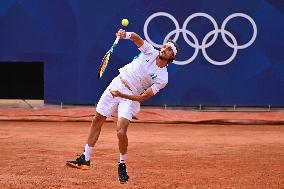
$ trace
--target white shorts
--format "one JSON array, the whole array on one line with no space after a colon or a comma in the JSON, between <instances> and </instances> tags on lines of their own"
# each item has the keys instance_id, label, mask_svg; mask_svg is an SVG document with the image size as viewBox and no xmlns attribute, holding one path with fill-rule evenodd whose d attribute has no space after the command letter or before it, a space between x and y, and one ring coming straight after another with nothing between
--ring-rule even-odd
<instances>
[{"instance_id":1,"label":"white shorts","mask_svg":"<svg viewBox=\"0 0 284 189\"><path fill-rule=\"evenodd\" d=\"M110 117L115 110L119 111L118 112L118 117L120 118L121 117L127 119L131 121L134 115L139 112L140 108L140 104L139 102L126 99L119 97L113 97L110 92L110 88L112 90L117 90L125 94L131 95L133 94L128 88L123 85L118 77L115 77L110 84L106 89L102 95L97 105L96 110L99 113L104 116L109 117Z\"/></svg>"}]
</instances>

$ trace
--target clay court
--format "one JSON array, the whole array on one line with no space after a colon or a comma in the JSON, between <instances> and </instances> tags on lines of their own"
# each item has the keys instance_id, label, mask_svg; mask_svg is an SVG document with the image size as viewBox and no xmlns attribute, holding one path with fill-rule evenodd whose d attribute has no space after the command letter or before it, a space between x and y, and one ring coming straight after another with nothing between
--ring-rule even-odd
<instances>
[{"instance_id":1,"label":"clay court","mask_svg":"<svg viewBox=\"0 0 284 189\"><path fill-rule=\"evenodd\" d=\"M91 116L89 114L94 108L84 108L50 109L1 108L0 135L0 158L1 162L0 169L0 188L188 188L248 188L252 189L259 188L279 189L284 187L284 129L283 124L274 121L283 119L283 112L277 112L250 113L244 112L194 112L190 111L143 109L129 128L128 170L130 181L122 186L117 180L117 171L118 151L115 124L111 119L104 126L100 137L91 159L93 169L85 171L70 168L65 165L66 160L73 159L76 154L81 154L89 129ZM172 118L179 117L193 121L196 123L157 123L158 117L165 122L169 112L177 112ZM223 124L213 124L216 120L212 120L209 116L219 117L223 116ZM260 116L255 121L261 118L262 122L257 124L251 124L256 115ZM241 114L248 119L244 120L239 119ZM70 121L62 120L64 115ZM228 123L232 120L238 124ZM57 122L51 119L59 119ZM202 124L202 120L208 122Z\"/></svg>"},{"instance_id":2,"label":"clay court","mask_svg":"<svg viewBox=\"0 0 284 189\"><path fill-rule=\"evenodd\" d=\"M155 1L143 0L101 1L65 0L43 1L1 0L0 6L0 189L48 189L52 188L81 189L241 189L284 189L284 21L284 0L256 0L252 1L224 0L203 0ZM90 127L97 108L98 113L90 132ZM101 132L100 124L106 120L104 116L108 116ZM127 145L126 130L129 141Z\"/></svg>"}]
</instances>

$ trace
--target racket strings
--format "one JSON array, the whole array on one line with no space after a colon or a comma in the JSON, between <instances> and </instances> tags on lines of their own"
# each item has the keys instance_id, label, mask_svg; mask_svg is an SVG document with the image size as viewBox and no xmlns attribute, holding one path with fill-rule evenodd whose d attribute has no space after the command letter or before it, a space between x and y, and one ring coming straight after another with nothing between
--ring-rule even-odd
<instances>
[{"instance_id":1,"label":"racket strings","mask_svg":"<svg viewBox=\"0 0 284 189\"><path fill-rule=\"evenodd\" d=\"M103 59L99 74L99 78L100 76L101 78L104 73L107 67L108 63L109 62L111 53L107 53L105 56L105 58Z\"/></svg>"}]
</instances>

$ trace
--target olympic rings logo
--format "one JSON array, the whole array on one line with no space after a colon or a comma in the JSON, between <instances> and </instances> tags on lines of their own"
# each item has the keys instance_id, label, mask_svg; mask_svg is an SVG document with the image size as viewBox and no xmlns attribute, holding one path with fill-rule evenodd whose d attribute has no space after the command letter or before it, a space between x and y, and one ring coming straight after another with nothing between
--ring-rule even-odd
<instances>
[{"instance_id":1,"label":"olympic rings logo","mask_svg":"<svg viewBox=\"0 0 284 189\"><path fill-rule=\"evenodd\" d=\"M181 29L178 22L171 14L164 12L157 12L148 17L144 25L144 35L147 41L148 41L155 47L160 49L161 45L156 43L151 40L148 34L148 26L151 20L157 17L162 16L169 18L174 24L176 28L167 34L163 42L164 44L173 34L174 36L173 40L176 41L179 37L180 33L182 33L184 39L187 44L195 49L194 53L193 53L192 57L184 61L174 61L175 64L180 65L185 65L191 63L197 56L200 49L204 57L209 63L216 65L225 65L231 62L236 56L238 50L247 48L255 41L257 34L257 28L256 24L253 19L249 16L243 13L234 13L228 16L223 22L219 30L217 23L213 17L205 13L195 13L189 16L184 22ZM234 35L226 29L226 25L231 19L237 17L242 17L248 20L251 24L253 28L253 33L251 39L246 43L242 45L238 45L238 43ZM210 58L205 49L211 46L216 42L219 32L223 40L229 47L233 49L233 53L227 60L221 61L217 61ZM195 34L188 30L187 31L187 26L190 21L197 17L204 17L208 19L212 22L214 29L205 35L203 39L201 45ZM193 40L193 42L188 39L188 34ZM227 39L227 35L231 39L232 43ZM213 34L213 38L208 42L208 40Z\"/></svg>"}]
</instances>

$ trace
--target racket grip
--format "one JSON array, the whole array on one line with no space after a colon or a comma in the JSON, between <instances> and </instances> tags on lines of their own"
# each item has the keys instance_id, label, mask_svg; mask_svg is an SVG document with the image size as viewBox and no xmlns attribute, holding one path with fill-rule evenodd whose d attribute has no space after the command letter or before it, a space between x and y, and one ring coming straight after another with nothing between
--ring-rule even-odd
<instances>
[{"instance_id":1,"label":"racket grip","mask_svg":"<svg viewBox=\"0 0 284 189\"><path fill-rule=\"evenodd\" d=\"M117 36L114 42L114 46L115 45L119 42L120 38L121 37Z\"/></svg>"}]
</instances>

